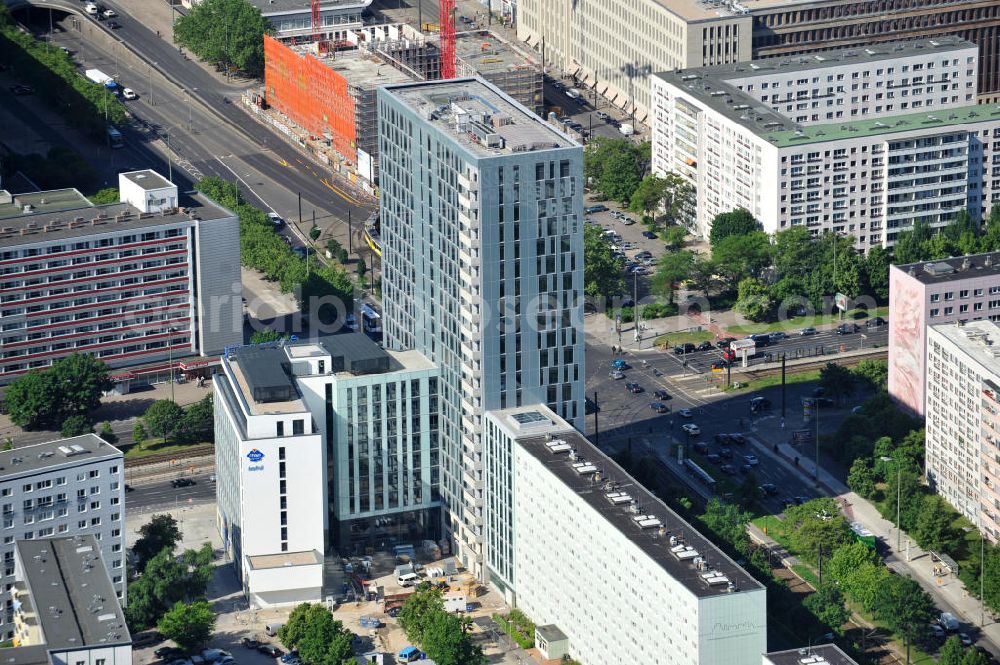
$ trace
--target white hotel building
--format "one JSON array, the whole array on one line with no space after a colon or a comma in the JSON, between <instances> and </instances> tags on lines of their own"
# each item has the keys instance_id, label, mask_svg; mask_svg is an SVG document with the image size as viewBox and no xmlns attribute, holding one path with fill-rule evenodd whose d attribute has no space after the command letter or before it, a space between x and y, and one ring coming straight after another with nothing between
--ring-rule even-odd
<instances>
[{"instance_id":1,"label":"white hotel building","mask_svg":"<svg viewBox=\"0 0 1000 665\"><path fill-rule=\"evenodd\" d=\"M488 412L484 421L487 468L486 516L488 581L536 622L540 631L568 644L568 654L585 663L659 663L663 665L757 665L766 649L766 589L557 415L542 404Z\"/></svg>"},{"instance_id":2,"label":"white hotel building","mask_svg":"<svg viewBox=\"0 0 1000 665\"><path fill-rule=\"evenodd\" d=\"M853 236L859 250L892 245L899 231L910 228L916 218L941 227L963 208L978 220L1000 196L1000 139L1000 105L977 105L977 47L951 36L852 50L831 51L731 65L657 73L653 78L653 169L657 173L677 172L695 186L695 211L690 223L696 233L707 237L714 215L741 207L751 211L769 233L803 224L816 234L828 230Z\"/></svg>"},{"instance_id":3,"label":"white hotel building","mask_svg":"<svg viewBox=\"0 0 1000 665\"><path fill-rule=\"evenodd\" d=\"M385 352L361 333L330 336L320 341L238 348L222 360L222 372L214 380L218 528L250 604L261 608L319 601L323 598L323 562L328 546L343 554L362 553L368 548L385 548L389 543L440 539L437 426L437 368L416 351Z\"/></svg>"}]
</instances>

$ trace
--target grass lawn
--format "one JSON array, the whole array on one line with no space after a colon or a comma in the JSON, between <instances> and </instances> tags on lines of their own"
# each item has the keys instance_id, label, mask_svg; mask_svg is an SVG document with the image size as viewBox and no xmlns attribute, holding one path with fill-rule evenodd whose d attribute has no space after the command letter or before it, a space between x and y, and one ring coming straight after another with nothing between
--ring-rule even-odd
<instances>
[{"instance_id":1,"label":"grass lawn","mask_svg":"<svg viewBox=\"0 0 1000 665\"><path fill-rule=\"evenodd\" d=\"M723 386L722 389L730 391L737 390L743 390L752 391L782 384L780 374L775 375L749 381L741 381L741 388L735 388L731 386L727 388ZM818 381L820 377L820 370L811 370L797 373L786 372L786 384L805 383Z\"/></svg>"},{"instance_id":2,"label":"grass lawn","mask_svg":"<svg viewBox=\"0 0 1000 665\"><path fill-rule=\"evenodd\" d=\"M673 333L667 333L656 338L655 343L658 346L666 346L671 348L676 345L687 343L693 343L697 344L706 341L714 341L715 335L709 331L681 331Z\"/></svg>"},{"instance_id":3,"label":"grass lawn","mask_svg":"<svg viewBox=\"0 0 1000 665\"><path fill-rule=\"evenodd\" d=\"M136 459L159 454L184 451L199 447L208 446L213 445L209 442L189 443L167 443L161 438L153 438L145 440L141 443L132 445L127 447L124 452L125 459Z\"/></svg>"},{"instance_id":4,"label":"grass lawn","mask_svg":"<svg viewBox=\"0 0 1000 665\"><path fill-rule=\"evenodd\" d=\"M841 320L838 313L829 315L809 315L794 317L781 321L761 323L754 323L734 326L727 328L727 333L748 335L759 333L796 330L807 327L834 324ZM884 317L888 315L888 307L884 306L869 310L857 309L846 312L843 318L844 321L855 321L864 319L869 317L880 316Z\"/></svg>"}]
</instances>

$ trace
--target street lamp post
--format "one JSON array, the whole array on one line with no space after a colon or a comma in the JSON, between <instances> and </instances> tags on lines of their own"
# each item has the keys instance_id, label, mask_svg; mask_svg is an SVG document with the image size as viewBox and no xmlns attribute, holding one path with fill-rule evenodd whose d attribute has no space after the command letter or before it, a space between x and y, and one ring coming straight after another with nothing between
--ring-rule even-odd
<instances>
[{"instance_id":1,"label":"street lamp post","mask_svg":"<svg viewBox=\"0 0 1000 665\"><path fill-rule=\"evenodd\" d=\"M898 553L901 548L901 527L900 523L901 507L901 467L900 460L896 458L897 474L897 505L896 518L897 540L896 550ZM880 461L886 462L893 461L893 458L886 456L880 456Z\"/></svg>"}]
</instances>

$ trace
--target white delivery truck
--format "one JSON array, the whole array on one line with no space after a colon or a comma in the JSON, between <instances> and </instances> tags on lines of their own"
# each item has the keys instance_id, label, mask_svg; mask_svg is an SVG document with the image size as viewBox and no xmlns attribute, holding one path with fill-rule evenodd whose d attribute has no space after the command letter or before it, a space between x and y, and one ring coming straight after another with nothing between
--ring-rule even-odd
<instances>
[{"instance_id":1,"label":"white delivery truck","mask_svg":"<svg viewBox=\"0 0 1000 665\"><path fill-rule=\"evenodd\" d=\"M619 130L622 134L626 136L630 136L635 133L634 126L631 124L625 123L621 123Z\"/></svg>"},{"instance_id":2,"label":"white delivery truck","mask_svg":"<svg viewBox=\"0 0 1000 665\"><path fill-rule=\"evenodd\" d=\"M97 69L87 69L85 72L85 76L90 80L101 85L103 85L107 88L113 91L117 89L117 84L114 79L101 71Z\"/></svg>"}]
</instances>

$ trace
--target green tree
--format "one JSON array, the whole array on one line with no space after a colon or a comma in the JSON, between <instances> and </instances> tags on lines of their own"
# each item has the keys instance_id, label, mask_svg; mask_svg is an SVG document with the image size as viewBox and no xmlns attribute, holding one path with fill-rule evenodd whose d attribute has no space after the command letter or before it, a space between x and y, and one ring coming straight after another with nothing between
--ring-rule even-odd
<instances>
[{"instance_id":1,"label":"green tree","mask_svg":"<svg viewBox=\"0 0 1000 665\"><path fill-rule=\"evenodd\" d=\"M670 252L666 253L659 258L656 265L656 270L651 280L651 284L653 292L666 298L672 302L674 286L680 282L688 278L695 264L695 252L685 251Z\"/></svg>"},{"instance_id":2,"label":"green tree","mask_svg":"<svg viewBox=\"0 0 1000 665\"><path fill-rule=\"evenodd\" d=\"M113 430L110 422L105 421L101 426L98 436L111 445L117 444L119 438Z\"/></svg>"},{"instance_id":3,"label":"green tree","mask_svg":"<svg viewBox=\"0 0 1000 665\"><path fill-rule=\"evenodd\" d=\"M207 642L211 637L215 628L216 616L210 604L202 599L191 603L177 603L158 621L158 629L166 637L174 641L178 646L187 651L193 651Z\"/></svg>"},{"instance_id":4,"label":"green tree","mask_svg":"<svg viewBox=\"0 0 1000 665\"><path fill-rule=\"evenodd\" d=\"M177 522L170 514L153 515L149 522L141 526L139 530L139 536L132 548L136 561L136 570L142 572L145 568L147 562L164 550L171 552L182 537Z\"/></svg>"},{"instance_id":5,"label":"green tree","mask_svg":"<svg viewBox=\"0 0 1000 665\"><path fill-rule=\"evenodd\" d=\"M808 595L803 601L803 606L814 615L816 619L839 635L844 634L843 625L850 619L850 612L846 609L842 595L838 587L833 584L823 584L816 592Z\"/></svg>"},{"instance_id":6,"label":"green tree","mask_svg":"<svg viewBox=\"0 0 1000 665\"><path fill-rule=\"evenodd\" d=\"M279 631L279 636L286 647L298 649L300 657L311 665L339 665L350 660L353 655L352 643L354 635L322 605L303 603L294 609L285 625Z\"/></svg>"},{"instance_id":7,"label":"green tree","mask_svg":"<svg viewBox=\"0 0 1000 665\"><path fill-rule=\"evenodd\" d=\"M737 487L734 493L736 500L741 507L748 509L755 503L759 497L759 493L758 478L754 472L750 470L743 478Z\"/></svg>"},{"instance_id":8,"label":"green tree","mask_svg":"<svg viewBox=\"0 0 1000 665\"><path fill-rule=\"evenodd\" d=\"M180 427L184 412L182 408L171 400L163 399L155 402L147 409L143 416L143 420L149 432L155 437L170 438Z\"/></svg>"},{"instance_id":9,"label":"green tree","mask_svg":"<svg viewBox=\"0 0 1000 665\"><path fill-rule=\"evenodd\" d=\"M765 320L773 313L775 304L772 300L768 287L760 281L750 277L741 280L738 285L738 294L735 309L749 320L757 322Z\"/></svg>"},{"instance_id":10,"label":"green tree","mask_svg":"<svg viewBox=\"0 0 1000 665\"><path fill-rule=\"evenodd\" d=\"M326 246L327 250L332 258L336 259L342 265L347 263L349 258L347 250L335 239L329 239Z\"/></svg>"},{"instance_id":11,"label":"green tree","mask_svg":"<svg viewBox=\"0 0 1000 665\"><path fill-rule=\"evenodd\" d=\"M841 582L841 588L848 597L857 602L868 612L873 612L878 605L880 589L893 577L886 566L880 563L865 563L850 572Z\"/></svg>"},{"instance_id":12,"label":"green tree","mask_svg":"<svg viewBox=\"0 0 1000 665\"><path fill-rule=\"evenodd\" d=\"M876 359L866 359L861 361L852 370L852 372L871 387L877 391L885 391L887 386L888 364L886 360Z\"/></svg>"},{"instance_id":13,"label":"green tree","mask_svg":"<svg viewBox=\"0 0 1000 665\"><path fill-rule=\"evenodd\" d=\"M137 421L133 427L132 438L136 444L140 444L148 439L148 434L144 426L141 421Z\"/></svg>"},{"instance_id":14,"label":"green tree","mask_svg":"<svg viewBox=\"0 0 1000 665\"><path fill-rule=\"evenodd\" d=\"M74 353L55 362L50 368L43 370L33 370L15 380L7 387L6 404L8 413L15 424L28 429L59 423L74 415L85 415L94 411L99 405L102 394L114 385L108 375L108 368L103 362L87 354Z\"/></svg>"},{"instance_id":15,"label":"green tree","mask_svg":"<svg viewBox=\"0 0 1000 665\"><path fill-rule=\"evenodd\" d=\"M213 562L215 554L211 543L205 542L199 550L187 549L181 554L180 563L184 566L187 573L185 582L183 586L183 597L191 599L204 597L215 572Z\"/></svg>"},{"instance_id":16,"label":"green tree","mask_svg":"<svg viewBox=\"0 0 1000 665\"><path fill-rule=\"evenodd\" d=\"M588 181L603 198L619 201L624 204L629 203L643 176L647 162L640 147L627 140L614 138L596 137L587 146L584 152L584 174Z\"/></svg>"},{"instance_id":17,"label":"green tree","mask_svg":"<svg viewBox=\"0 0 1000 665\"><path fill-rule=\"evenodd\" d=\"M421 584L417 590L406 599L400 611L398 619L401 626L410 640L418 644L423 644L430 624L431 617L444 611L442 595L440 590L428 584Z\"/></svg>"},{"instance_id":18,"label":"green tree","mask_svg":"<svg viewBox=\"0 0 1000 665\"><path fill-rule=\"evenodd\" d=\"M260 344L279 341L285 337L284 335L270 328L264 328L264 329L254 331L251 335L249 342L252 344Z\"/></svg>"},{"instance_id":19,"label":"green tree","mask_svg":"<svg viewBox=\"0 0 1000 665\"><path fill-rule=\"evenodd\" d=\"M472 620L468 617L460 617L441 611L431 613L428 619L422 644L429 657L440 665L485 665L486 659L481 648L473 643L470 634Z\"/></svg>"},{"instance_id":20,"label":"green tree","mask_svg":"<svg viewBox=\"0 0 1000 665\"><path fill-rule=\"evenodd\" d=\"M735 505L721 501L717 498L712 498L706 505L705 511L700 518L705 525L720 538L742 552L748 551L748 538L745 527L752 517L750 513L742 510Z\"/></svg>"},{"instance_id":21,"label":"green tree","mask_svg":"<svg viewBox=\"0 0 1000 665\"><path fill-rule=\"evenodd\" d=\"M962 665L988 665L991 661L985 655L974 648L967 648L962 660Z\"/></svg>"},{"instance_id":22,"label":"green tree","mask_svg":"<svg viewBox=\"0 0 1000 665\"><path fill-rule=\"evenodd\" d=\"M870 461L866 458L859 457L852 463L847 480L848 487L860 496L866 499L870 499L874 497L875 493L875 476Z\"/></svg>"},{"instance_id":23,"label":"green tree","mask_svg":"<svg viewBox=\"0 0 1000 665\"><path fill-rule=\"evenodd\" d=\"M952 635L945 641L940 650L938 658L938 665L963 665L963 660L965 649L957 635Z\"/></svg>"},{"instance_id":24,"label":"green tree","mask_svg":"<svg viewBox=\"0 0 1000 665\"><path fill-rule=\"evenodd\" d=\"M120 196L118 188L114 187L109 188L103 188L87 198L95 205L111 204L120 203Z\"/></svg>"},{"instance_id":25,"label":"green tree","mask_svg":"<svg viewBox=\"0 0 1000 665\"><path fill-rule=\"evenodd\" d=\"M259 76L263 71L263 35L274 31L258 9L245 0L203 0L186 14L181 16L174 25L174 41L187 48L204 60L237 68L252 76Z\"/></svg>"},{"instance_id":26,"label":"green tree","mask_svg":"<svg viewBox=\"0 0 1000 665\"><path fill-rule=\"evenodd\" d=\"M359 259L356 267L356 271L359 277L363 278L367 272L367 268L366 264L363 259Z\"/></svg>"},{"instance_id":27,"label":"green tree","mask_svg":"<svg viewBox=\"0 0 1000 665\"><path fill-rule=\"evenodd\" d=\"M710 243L713 249L717 246L719 242L728 237L748 235L760 230L760 225L752 214L747 209L740 208L716 215L712 222L709 237Z\"/></svg>"},{"instance_id":28,"label":"green tree","mask_svg":"<svg viewBox=\"0 0 1000 665\"><path fill-rule=\"evenodd\" d=\"M897 264L904 264L918 262L929 258L927 251L926 243L930 240L932 233L930 226L926 222L916 221L911 229L899 232L893 248L893 262Z\"/></svg>"},{"instance_id":29,"label":"green tree","mask_svg":"<svg viewBox=\"0 0 1000 665\"><path fill-rule=\"evenodd\" d=\"M811 272L817 264L818 245L807 228L799 225L774 233L774 265L777 272L781 277L801 277Z\"/></svg>"},{"instance_id":30,"label":"green tree","mask_svg":"<svg viewBox=\"0 0 1000 665\"><path fill-rule=\"evenodd\" d=\"M205 397L185 409L180 423L179 430L185 440L193 442L209 441L213 439L214 429L214 412L212 396L207 394Z\"/></svg>"},{"instance_id":31,"label":"green tree","mask_svg":"<svg viewBox=\"0 0 1000 665\"><path fill-rule=\"evenodd\" d=\"M862 542L856 541L837 547L824 566L828 576L839 584L845 589L849 589L848 580L852 574L866 565L879 565L880 562L876 553Z\"/></svg>"},{"instance_id":32,"label":"green tree","mask_svg":"<svg viewBox=\"0 0 1000 665\"><path fill-rule=\"evenodd\" d=\"M726 236L712 244L712 260L716 271L728 281L731 290L742 279L748 276L756 278L761 276L764 268L770 266L772 249L768 235L760 231L754 231L746 234Z\"/></svg>"},{"instance_id":33,"label":"green tree","mask_svg":"<svg viewBox=\"0 0 1000 665\"><path fill-rule=\"evenodd\" d=\"M917 515L914 527L911 534L920 546L925 549L937 552L950 552L959 544L960 540L958 535L951 525L956 516L954 510L947 505L942 497L936 494L922 496L921 507Z\"/></svg>"},{"instance_id":34,"label":"green tree","mask_svg":"<svg viewBox=\"0 0 1000 665\"><path fill-rule=\"evenodd\" d=\"M853 393L857 377L848 369L841 365L830 362L825 365L820 371L820 384L829 396L839 401Z\"/></svg>"},{"instance_id":35,"label":"green tree","mask_svg":"<svg viewBox=\"0 0 1000 665\"><path fill-rule=\"evenodd\" d=\"M879 302L888 302L889 296L889 267L891 263L889 252L880 246L876 246L869 249L865 257L865 273L868 285L868 291Z\"/></svg>"},{"instance_id":36,"label":"green tree","mask_svg":"<svg viewBox=\"0 0 1000 665\"><path fill-rule=\"evenodd\" d=\"M830 556L839 546L851 541L850 531L845 519L839 511L837 504L833 499L825 497L808 501L802 505L792 506L785 510L786 522L791 528L789 543L792 550L812 562L817 562L821 547L826 556Z\"/></svg>"},{"instance_id":37,"label":"green tree","mask_svg":"<svg viewBox=\"0 0 1000 665\"><path fill-rule=\"evenodd\" d=\"M687 234L687 230L683 227L679 225L675 225L667 228L663 234L663 238L668 248L672 250L677 250L683 247Z\"/></svg>"},{"instance_id":38,"label":"green tree","mask_svg":"<svg viewBox=\"0 0 1000 665\"><path fill-rule=\"evenodd\" d=\"M647 175L640 182L631 196L629 209L636 213L640 212L647 216L655 217L655 212L660 205L666 194L667 186L667 181L654 175Z\"/></svg>"},{"instance_id":39,"label":"green tree","mask_svg":"<svg viewBox=\"0 0 1000 665\"><path fill-rule=\"evenodd\" d=\"M905 532L913 531L922 506L921 495L923 489L920 480L919 470L915 467L900 466L899 470L894 470L887 473L885 495L886 500L883 504L883 517L891 521L895 522L897 518L897 496L899 499L900 512L899 514L900 526Z\"/></svg>"},{"instance_id":40,"label":"green tree","mask_svg":"<svg viewBox=\"0 0 1000 665\"><path fill-rule=\"evenodd\" d=\"M584 293L591 298L612 298L624 292L625 286L622 276L623 263L615 258L609 244L603 237L600 227L588 225L584 229Z\"/></svg>"},{"instance_id":41,"label":"green tree","mask_svg":"<svg viewBox=\"0 0 1000 665\"><path fill-rule=\"evenodd\" d=\"M993 251L1000 250L1000 201L991 206L982 241L983 251Z\"/></svg>"},{"instance_id":42,"label":"green tree","mask_svg":"<svg viewBox=\"0 0 1000 665\"><path fill-rule=\"evenodd\" d=\"M879 585L874 610L876 618L886 623L894 633L903 637L906 642L908 660L910 644L915 637L919 636L927 624L936 614L934 604L928 595L914 579L896 575L890 575L887 583Z\"/></svg>"},{"instance_id":43,"label":"green tree","mask_svg":"<svg viewBox=\"0 0 1000 665\"><path fill-rule=\"evenodd\" d=\"M60 434L64 437L74 437L94 432L93 428L86 416L80 415L73 415L66 419L62 425Z\"/></svg>"}]
</instances>

